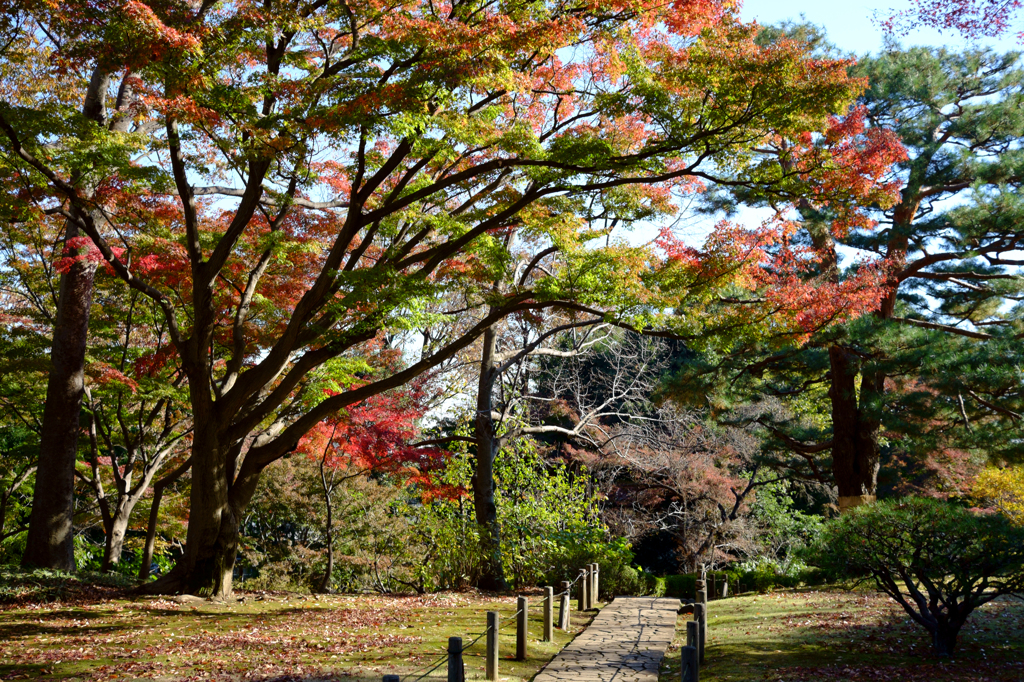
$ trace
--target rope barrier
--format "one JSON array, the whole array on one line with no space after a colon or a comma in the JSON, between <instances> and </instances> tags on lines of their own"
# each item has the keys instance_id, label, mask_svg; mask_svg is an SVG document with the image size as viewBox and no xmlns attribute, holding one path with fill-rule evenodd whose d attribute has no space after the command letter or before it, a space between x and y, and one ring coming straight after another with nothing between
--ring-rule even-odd
<instances>
[{"instance_id":1,"label":"rope barrier","mask_svg":"<svg viewBox=\"0 0 1024 682\"><path fill-rule=\"evenodd\" d=\"M436 665L414 679L414 682L421 680L439 668L447 662L450 656L447 653ZM403 678L407 681L417 673L412 673Z\"/></svg>"},{"instance_id":2,"label":"rope barrier","mask_svg":"<svg viewBox=\"0 0 1024 682\"><path fill-rule=\"evenodd\" d=\"M479 633L477 637L473 641L466 645L461 649L461 652L465 652L467 650L487 634L487 631L483 632L484 633Z\"/></svg>"}]
</instances>

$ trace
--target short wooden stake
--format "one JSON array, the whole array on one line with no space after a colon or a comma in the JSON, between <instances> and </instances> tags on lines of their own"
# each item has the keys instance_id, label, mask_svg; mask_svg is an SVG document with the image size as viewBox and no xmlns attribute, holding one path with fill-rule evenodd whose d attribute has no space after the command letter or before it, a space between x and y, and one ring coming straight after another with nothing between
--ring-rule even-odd
<instances>
[{"instance_id":1,"label":"short wooden stake","mask_svg":"<svg viewBox=\"0 0 1024 682\"><path fill-rule=\"evenodd\" d=\"M496 681L498 678L498 655L499 613L495 611L487 611L486 651L486 679L490 681Z\"/></svg>"},{"instance_id":2,"label":"short wooden stake","mask_svg":"<svg viewBox=\"0 0 1024 682\"><path fill-rule=\"evenodd\" d=\"M729 595L729 584L726 580L722 585L721 592L721 598L727 598Z\"/></svg>"},{"instance_id":3,"label":"short wooden stake","mask_svg":"<svg viewBox=\"0 0 1024 682\"><path fill-rule=\"evenodd\" d=\"M706 604L696 603L694 606L694 616L693 620L698 624L698 659L699 663L703 664L706 644Z\"/></svg>"},{"instance_id":4,"label":"short wooden stake","mask_svg":"<svg viewBox=\"0 0 1024 682\"><path fill-rule=\"evenodd\" d=\"M526 660L527 654L528 605L525 597L521 596L517 598L517 632L516 661L522 661Z\"/></svg>"},{"instance_id":5,"label":"short wooden stake","mask_svg":"<svg viewBox=\"0 0 1024 682\"><path fill-rule=\"evenodd\" d=\"M544 628L542 641L549 642L553 641L553 629L554 625L553 612L554 599L553 594L553 588L549 586L544 588L544 599L543 603L544 615Z\"/></svg>"},{"instance_id":6,"label":"short wooden stake","mask_svg":"<svg viewBox=\"0 0 1024 682\"><path fill-rule=\"evenodd\" d=\"M578 602L577 611L581 612L586 610L586 569L581 569L577 580L578 588Z\"/></svg>"},{"instance_id":7,"label":"short wooden stake","mask_svg":"<svg viewBox=\"0 0 1024 682\"><path fill-rule=\"evenodd\" d=\"M699 623L695 621L688 621L686 624L686 646L690 646L695 649L699 649Z\"/></svg>"},{"instance_id":8,"label":"short wooden stake","mask_svg":"<svg viewBox=\"0 0 1024 682\"><path fill-rule=\"evenodd\" d=\"M599 577L600 569L598 563L593 563L592 595L593 593L592 604L595 605L600 601L599 586Z\"/></svg>"},{"instance_id":9,"label":"short wooden stake","mask_svg":"<svg viewBox=\"0 0 1024 682\"><path fill-rule=\"evenodd\" d=\"M699 682L699 671L698 652L696 648L692 646L686 646L681 648L681 682Z\"/></svg>"},{"instance_id":10,"label":"short wooden stake","mask_svg":"<svg viewBox=\"0 0 1024 682\"><path fill-rule=\"evenodd\" d=\"M465 675L463 657L462 637L450 637L448 641L448 653L447 682L465 682Z\"/></svg>"},{"instance_id":11,"label":"short wooden stake","mask_svg":"<svg viewBox=\"0 0 1024 682\"><path fill-rule=\"evenodd\" d=\"M592 587L593 573L589 564L586 569L583 581L584 587L584 598L585 610L590 610L592 607Z\"/></svg>"},{"instance_id":12,"label":"short wooden stake","mask_svg":"<svg viewBox=\"0 0 1024 682\"><path fill-rule=\"evenodd\" d=\"M566 632L569 627L569 603L570 597L569 593L570 589L570 585L569 581L561 581L561 592L559 602L559 609L558 628Z\"/></svg>"}]
</instances>

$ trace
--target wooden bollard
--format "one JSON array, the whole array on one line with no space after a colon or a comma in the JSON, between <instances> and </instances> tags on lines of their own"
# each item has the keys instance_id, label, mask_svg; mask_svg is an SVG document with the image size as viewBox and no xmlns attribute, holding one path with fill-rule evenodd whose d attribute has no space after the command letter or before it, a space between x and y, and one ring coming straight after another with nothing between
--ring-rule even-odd
<instances>
[{"instance_id":1,"label":"wooden bollard","mask_svg":"<svg viewBox=\"0 0 1024 682\"><path fill-rule=\"evenodd\" d=\"M498 678L498 639L499 613L495 611L487 611L487 618L486 645L486 679L490 681L496 681Z\"/></svg>"},{"instance_id":2,"label":"wooden bollard","mask_svg":"<svg viewBox=\"0 0 1024 682\"><path fill-rule=\"evenodd\" d=\"M558 628L566 632L569 627L569 617L570 581L561 581L561 591L559 603L559 609Z\"/></svg>"},{"instance_id":3,"label":"wooden bollard","mask_svg":"<svg viewBox=\"0 0 1024 682\"><path fill-rule=\"evenodd\" d=\"M699 671L698 652L696 648L692 646L686 646L681 648L681 682L699 682Z\"/></svg>"},{"instance_id":4,"label":"wooden bollard","mask_svg":"<svg viewBox=\"0 0 1024 682\"><path fill-rule=\"evenodd\" d=\"M592 607L592 571L590 565L585 568L585 573L583 579L585 610L590 610Z\"/></svg>"},{"instance_id":5,"label":"wooden bollard","mask_svg":"<svg viewBox=\"0 0 1024 682\"><path fill-rule=\"evenodd\" d=\"M593 568L592 587L592 605L596 605L600 600L599 589L599 577L600 569L598 563L591 564Z\"/></svg>"},{"instance_id":6,"label":"wooden bollard","mask_svg":"<svg viewBox=\"0 0 1024 682\"><path fill-rule=\"evenodd\" d=\"M516 658L517 662L526 660L527 654L528 607L526 597L521 596L517 598L517 607Z\"/></svg>"},{"instance_id":7,"label":"wooden bollard","mask_svg":"<svg viewBox=\"0 0 1024 682\"><path fill-rule=\"evenodd\" d=\"M586 569L581 569L577 580L578 588L578 603L577 610L581 612L586 610Z\"/></svg>"},{"instance_id":8,"label":"wooden bollard","mask_svg":"<svg viewBox=\"0 0 1024 682\"><path fill-rule=\"evenodd\" d=\"M694 620L697 624L698 634L698 660L700 664L704 664L704 656L706 644L706 604L696 603L694 606Z\"/></svg>"},{"instance_id":9,"label":"wooden bollard","mask_svg":"<svg viewBox=\"0 0 1024 682\"><path fill-rule=\"evenodd\" d=\"M697 590L697 595L696 602L706 605L707 605L707 592L705 589Z\"/></svg>"},{"instance_id":10,"label":"wooden bollard","mask_svg":"<svg viewBox=\"0 0 1024 682\"><path fill-rule=\"evenodd\" d=\"M727 580L722 584L721 593L721 598L726 599L729 595L729 584Z\"/></svg>"},{"instance_id":11,"label":"wooden bollard","mask_svg":"<svg viewBox=\"0 0 1024 682\"><path fill-rule=\"evenodd\" d=\"M465 682L465 675L463 657L462 637L450 637L448 641L448 654L447 677L447 682Z\"/></svg>"},{"instance_id":12,"label":"wooden bollard","mask_svg":"<svg viewBox=\"0 0 1024 682\"><path fill-rule=\"evenodd\" d=\"M549 642L554 640L553 631L554 625L553 612L554 600L552 587L549 586L544 588L544 599L543 603L544 615L544 628L542 641Z\"/></svg>"},{"instance_id":13,"label":"wooden bollard","mask_svg":"<svg viewBox=\"0 0 1024 682\"><path fill-rule=\"evenodd\" d=\"M699 623L693 620L686 622L686 646L690 646L699 651Z\"/></svg>"}]
</instances>

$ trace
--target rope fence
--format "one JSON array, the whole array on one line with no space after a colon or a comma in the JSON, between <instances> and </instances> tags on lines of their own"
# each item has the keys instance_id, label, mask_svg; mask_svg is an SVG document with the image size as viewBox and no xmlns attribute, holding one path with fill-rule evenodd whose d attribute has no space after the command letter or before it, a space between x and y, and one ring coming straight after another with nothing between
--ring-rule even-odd
<instances>
[{"instance_id":1,"label":"rope fence","mask_svg":"<svg viewBox=\"0 0 1024 682\"><path fill-rule=\"evenodd\" d=\"M510 615L503 615L496 611L487 612L487 626L483 632L469 635L476 638L463 646L462 637L450 637L447 650L443 655L415 671L404 675L390 674L383 675L383 682L419 682L438 670L447 663L447 682L465 682L465 667L463 653L486 637L486 655L485 676L487 680L498 680L498 636L501 624L512 620L516 621L516 660L521 661L527 659L529 608L539 605L543 608L543 633L540 641L549 642L554 640L553 630L556 626L554 615L554 605L557 598L559 602L557 628L566 631L570 627L569 602L574 588L578 583L579 611L591 610L598 600L598 564L591 564L582 569L574 580L561 582L559 593L555 593L553 587L545 587L543 596L532 601L522 596L517 598L516 611Z\"/></svg>"}]
</instances>

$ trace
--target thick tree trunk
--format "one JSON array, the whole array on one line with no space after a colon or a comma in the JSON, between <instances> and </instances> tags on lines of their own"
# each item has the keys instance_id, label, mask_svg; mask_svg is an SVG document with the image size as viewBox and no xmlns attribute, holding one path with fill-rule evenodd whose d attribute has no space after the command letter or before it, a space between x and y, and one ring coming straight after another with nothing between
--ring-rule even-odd
<instances>
[{"instance_id":1,"label":"thick tree trunk","mask_svg":"<svg viewBox=\"0 0 1024 682\"><path fill-rule=\"evenodd\" d=\"M831 385L829 391L832 407L833 441L832 451L833 474L838 490L840 511L844 512L855 507L875 500L879 465L878 432L880 423L864 414L862 405L882 388L876 385L883 378L865 376L862 381L858 398L856 382L859 372L855 361L848 350L838 346L829 349L831 370Z\"/></svg>"},{"instance_id":2,"label":"thick tree trunk","mask_svg":"<svg viewBox=\"0 0 1024 682\"><path fill-rule=\"evenodd\" d=\"M475 515L481 538L481 549L484 554L484 567L478 587L485 590L502 591L507 589L502 562L500 540L500 530L495 501L495 487L493 467L498 448L492 415L492 392L497 373L494 360L496 336L494 329L488 329L483 336L478 388L477 409L474 426L477 450L476 466L472 481L473 487Z\"/></svg>"},{"instance_id":3,"label":"thick tree trunk","mask_svg":"<svg viewBox=\"0 0 1024 682\"><path fill-rule=\"evenodd\" d=\"M239 506L231 504L231 483L234 476L234 461L219 444L212 416L195 413L196 428L192 454L193 465L188 527L184 553L172 571L155 581L144 586L141 591L148 593L184 593L216 598L229 596L232 589L232 574L238 545L240 514L248 501L246 497Z\"/></svg>"},{"instance_id":4,"label":"thick tree trunk","mask_svg":"<svg viewBox=\"0 0 1024 682\"><path fill-rule=\"evenodd\" d=\"M77 262L61 277L56 319L50 356L51 361L41 430L40 453L26 548L22 562L23 566L73 571L75 567L73 545L74 474L80 425L79 421L84 390L84 370L89 318L96 264L83 259ZM78 232L73 223L68 222L67 239L77 238Z\"/></svg>"}]
</instances>

